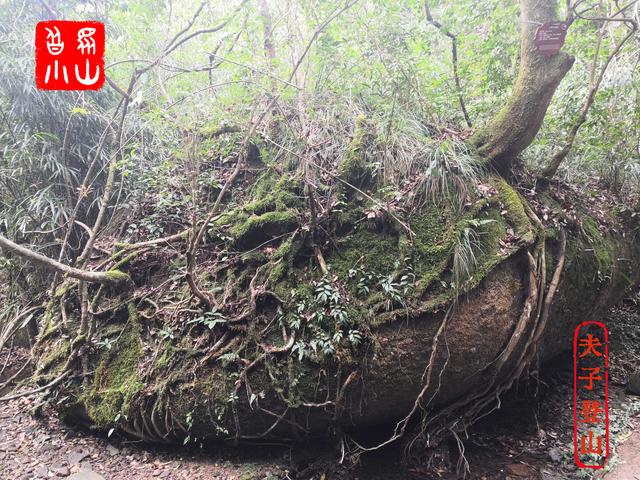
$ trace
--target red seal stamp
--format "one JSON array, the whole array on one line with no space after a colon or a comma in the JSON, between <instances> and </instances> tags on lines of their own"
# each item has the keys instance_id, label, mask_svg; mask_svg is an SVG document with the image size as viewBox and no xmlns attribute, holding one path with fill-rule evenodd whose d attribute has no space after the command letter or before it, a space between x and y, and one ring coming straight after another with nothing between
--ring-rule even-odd
<instances>
[{"instance_id":1,"label":"red seal stamp","mask_svg":"<svg viewBox=\"0 0 640 480\"><path fill-rule=\"evenodd\" d=\"M105 80L104 64L105 34L104 23L89 21L56 21L39 22L36 26L35 39L35 48L36 64L35 69L36 85L39 89L52 90L97 90L101 88Z\"/></svg>"},{"instance_id":2,"label":"red seal stamp","mask_svg":"<svg viewBox=\"0 0 640 480\"><path fill-rule=\"evenodd\" d=\"M609 455L609 426L608 403L609 399L608 382L608 331L603 323L595 321L587 321L582 323L575 329L573 346L574 360L574 401L573 405L574 427L574 454L576 465L581 468L600 469L604 467Z\"/></svg>"}]
</instances>

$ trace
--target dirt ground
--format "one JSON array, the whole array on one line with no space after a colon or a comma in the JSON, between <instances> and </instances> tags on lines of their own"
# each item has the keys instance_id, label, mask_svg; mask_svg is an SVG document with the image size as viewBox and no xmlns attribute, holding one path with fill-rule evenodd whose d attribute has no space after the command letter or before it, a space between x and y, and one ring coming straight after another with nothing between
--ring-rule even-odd
<instances>
[{"instance_id":1,"label":"dirt ground","mask_svg":"<svg viewBox=\"0 0 640 480\"><path fill-rule=\"evenodd\" d=\"M430 466L401 463L401 447L392 447L361 458L358 466L350 468L339 464L340 454L329 445L264 445L235 448L215 446L195 447L157 447L130 441L115 434L110 438L64 425L48 407L39 419L30 415L33 399L23 398L0 404L0 479L25 480L72 477L79 472L91 470L107 480L178 479L272 480L281 479L456 479L455 465L468 465L471 480L552 480L571 479L640 480L640 402L640 398L625 394L624 386L631 371L640 364L640 306L629 303L610 311L605 321L610 329L610 367L612 456L605 471L596 472L577 469L573 463L572 424L572 359L568 354L540 367L540 372L502 399L502 408L476 424L460 437L463 453L454 441L440 450L450 462ZM4 376L25 357L13 352ZM372 432L359 433L367 437Z\"/></svg>"},{"instance_id":2,"label":"dirt ground","mask_svg":"<svg viewBox=\"0 0 640 480\"><path fill-rule=\"evenodd\" d=\"M640 421L636 418L633 423L633 430L630 436L618 447L617 451L616 464L612 471L608 473L604 476L604 480L640 480Z\"/></svg>"}]
</instances>

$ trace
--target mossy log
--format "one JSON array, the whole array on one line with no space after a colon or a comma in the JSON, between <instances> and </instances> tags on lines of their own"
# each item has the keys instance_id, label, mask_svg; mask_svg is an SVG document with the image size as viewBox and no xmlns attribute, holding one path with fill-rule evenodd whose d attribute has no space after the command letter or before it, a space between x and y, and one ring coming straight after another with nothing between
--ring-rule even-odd
<instances>
[{"instance_id":1,"label":"mossy log","mask_svg":"<svg viewBox=\"0 0 640 480\"><path fill-rule=\"evenodd\" d=\"M422 396L421 407L435 413L492 384L500 385L511 364L497 372L492 367L510 342L531 288L529 251L544 241L546 277L551 279L560 257L560 237L537 228L527 214L528 204L502 178L486 177L483 192L464 208L426 206L409 218L413 237L390 218L359 221L370 199L353 197L353 207L338 214L332 227L335 241L325 248L330 275L324 275L314 263L313 247L298 229L301 188L297 181L280 182L278 189L267 177L257 183L255 201L218 219L211 240L252 249L220 268L204 270L201 281L219 297L221 310L200 313L180 275L181 262L161 249L132 258L125 267L138 288L134 292L113 288L92 291L91 317L97 337L87 354L88 372L58 387L59 407L69 417L106 430L118 428L132 435L155 441L181 441L192 438L230 440L265 438L292 439L381 424L402 418L411 411L425 384L426 368L433 356L433 380ZM581 228L569 229L564 270L541 341L534 346L543 360L568 347L575 324L598 315L640 280L640 248L633 231L601 233L595 220L585 216ZM43 383L58 375L81 314L73 287L58 292L48 307L38 348L38 377ZM446 315L447 321L436 353L431 348ZM271 239L275 242L271 249L255 249ZM257 228L267 222L271 228Z\"/></svg>"}]
</instances>

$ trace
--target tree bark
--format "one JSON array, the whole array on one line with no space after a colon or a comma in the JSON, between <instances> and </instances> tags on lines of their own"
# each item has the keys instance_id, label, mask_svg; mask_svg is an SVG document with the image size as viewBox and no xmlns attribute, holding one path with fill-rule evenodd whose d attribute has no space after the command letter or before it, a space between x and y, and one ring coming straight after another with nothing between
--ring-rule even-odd
<instances>
[{"instance_id":1,"label":"tree bark","mask_svg":"<svg viewBox=\"0 0 640 480\"><path fill-rule=\"evenodd\" d=\"M544 23L557 20L557 0L521 0L521 61L518 76L510 98L498 115L482 130L474 137L473 142L481 155L485 157L498 172L504 175L509 173L516 157L530 145L540 128L551 100L560 82L573 65L574 59L571 55L562 52L552 57L546 57L536 51L534 41L537 28Z\"/></svg>"}]
</instances>

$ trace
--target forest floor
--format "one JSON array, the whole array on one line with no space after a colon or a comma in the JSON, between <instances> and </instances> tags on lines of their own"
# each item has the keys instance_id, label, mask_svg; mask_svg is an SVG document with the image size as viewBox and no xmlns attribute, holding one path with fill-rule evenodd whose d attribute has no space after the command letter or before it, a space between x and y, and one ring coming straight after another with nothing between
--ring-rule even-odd
<instances>
[{"instance_id":1,"label":"forest floor","mask_svg":"<svg viewBox=\"0 0 640 480\"><path fill-rule=\"evenodd\" d=\"M76 478L116 480L169 479L273 480L280 479L456 479L457 475L444 469L400 465L400 448L394 447L362 458L358 469L349 469L336 463L336 451L321 445L282 446L208 447L203 449L149 446L122 438L100 436L65 425L46 407L42 416L36 419L29 414L34 400L22 398L0 405L0 479L27 480L51 478ZM522 383L503 400L502 408L469 429L468 436L464 438L464 459L468 461L472 480L554 480L575 479L634 480L640 478L640 398L625 394L624 385L633 368L640 365L640 308L628 304L611 310L604 320L610 328L610 379L612 456L605 472L578 470L573 463L572 424L572 359L568 354L542 366L539 377ZM26 351L13 354L4 373L5 377L25 359ZM448 449L455 463L458 449L452 446ZM101 476L90 476L89 470Z\"/></svg>"}]
</instances>

